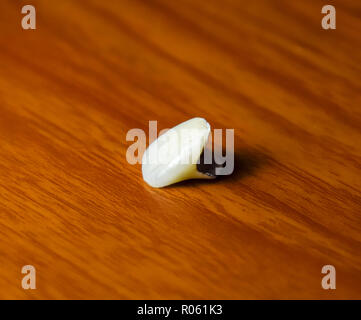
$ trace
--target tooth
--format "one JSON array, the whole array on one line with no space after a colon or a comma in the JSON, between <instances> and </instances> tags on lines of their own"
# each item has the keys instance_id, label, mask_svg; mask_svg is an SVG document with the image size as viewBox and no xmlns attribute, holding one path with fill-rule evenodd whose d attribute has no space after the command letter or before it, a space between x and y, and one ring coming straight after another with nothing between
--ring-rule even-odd
<instances>
[{"instance_id":1,"label":"tooth","mask_svg":"<svg viewBox=\"0 0 361 320\"><path fill-rule=\"evenodd\" d=\"M192 179L211 179L216 177L212 171L206 171L200 172L201 168L206 168L207 166L196 165L203 152L210 132L210 126L206 120L202 118L193 118L174 127L162 135L149 146L143 155L142 160L142 170L143 178L151 187L160 188L185 180Z\"/></svg>"}]
</instances>

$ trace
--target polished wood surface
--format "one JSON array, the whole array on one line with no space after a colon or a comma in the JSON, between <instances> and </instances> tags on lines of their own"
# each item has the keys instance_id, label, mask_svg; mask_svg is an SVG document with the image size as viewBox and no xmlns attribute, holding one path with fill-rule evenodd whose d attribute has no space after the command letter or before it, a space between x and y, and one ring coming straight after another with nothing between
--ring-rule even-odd
<instances>
[{"instance_id":1,"label":"polished wood surface","mask_svg":"<svg viewBox=\"0 0 361 320\"><path fill-rule=\"evenodd\" d=\"M361 2L356 0L328 1L285 1L273 0L239 1L96 0L28 1L1 0L0 8L0 298L39 299L97 298L102 299L186 299L361 298L361 18ZM140 165L128 165L125 154L131 143L126 141L126 132L134 127L148 131L148 120L158 120L159 129L168 128L195 116L205 117L214 128L235 128L235 170L232 176L213 181L190 181L162 189L154 189L143 183ZM336 7L337 30L321 29L321 6L331 3ZM21 7L32 3L37 11L37 30L22 30ZM29 263L37 269L37 290L23 290L21 268ZM323 265L334 265L336 269L336 290L322 290Z\"/></svg>"}]
</instances>

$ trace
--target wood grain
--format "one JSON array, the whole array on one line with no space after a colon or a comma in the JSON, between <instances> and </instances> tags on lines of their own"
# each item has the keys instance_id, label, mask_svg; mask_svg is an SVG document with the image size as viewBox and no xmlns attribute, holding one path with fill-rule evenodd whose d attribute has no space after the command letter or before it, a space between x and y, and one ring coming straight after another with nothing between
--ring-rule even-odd
<instances>
[{"instance_id":1,"label":"wood grain","mask_svg":"<svg viewBox=\"0 0 361 320\"><path fill-rule=\"evenodd\" d=\"M328 1L309 0L301 1L272 0L240 1L149 0L145 1L79 1L1 0L0 8L0 299L252 299L277 299L298 298L361 299L361 37L361 2L356 0ZM191 181L163 189L152 189L143 182L139 165L132 166L126 162L125 153L130 144L125 137L128 130L134 128L148 129L148 120L159 120L159 129L168 128L195 116L205 117L214 128L235 128L236 166L233 176L213 181ZM21 7L32 3L37 9L37 30L21 29ZM21 289L21 267L27 264L35 265L37 272L37 290ZM321 29L321 7L333 3L337 12L337 30ZM335 265L337 275L337 290L323 290L321 268L327 264Z\"/></svg>"}]
</instances>

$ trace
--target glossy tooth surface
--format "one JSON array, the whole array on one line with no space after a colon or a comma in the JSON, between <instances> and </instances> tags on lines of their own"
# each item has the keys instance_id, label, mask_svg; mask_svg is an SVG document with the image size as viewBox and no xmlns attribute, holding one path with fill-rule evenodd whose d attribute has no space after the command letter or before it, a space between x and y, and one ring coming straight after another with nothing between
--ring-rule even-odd
<instances>
[{"instance_id":1,"label":"glossy tooth surface","mask_svg":"<svg viewBox=\"0 0 361 320\"><path fill-rule=\"evenodd\" d=\"M167 186L184 180L193 179L210 179L211 177L197 170L197 163L202 153L207 142L210 131L210 126L206 120L202 118L193 118L178 125L169 130L152 143L145 152L142 158L142 170L143 178L150 186L158 188Z\"/></svg>"}]
</instances>

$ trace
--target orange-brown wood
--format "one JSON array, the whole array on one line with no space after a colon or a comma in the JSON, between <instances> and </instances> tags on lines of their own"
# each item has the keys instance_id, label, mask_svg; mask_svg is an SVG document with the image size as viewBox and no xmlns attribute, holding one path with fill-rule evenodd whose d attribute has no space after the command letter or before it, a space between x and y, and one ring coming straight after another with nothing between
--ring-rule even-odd
<instances>
[{"instance_id":1,"label":"orange-brown wood","mask_svg":"<svg viewBox=\"0 0 361 320\"><path fill-rule=\"evenodd\" d=\"M361 76L361 2L356 0L328 1L309 0L305 1L238 1L98 0L27 1L1 0L0 5L0 298L38 299L49 298L151 299L330 298L361 299ZM190 181L162 189L152 189L143 182L140 165L127 164L125 154L131 143L126 141L126 132L134 127L148 130L148 120L158 120L159 129L168 128L195 116L205 117L214 128L235 128L236 168L232 176L213 181ZM37 11L37 30L21 29L21 7L32 3ZM21 289L21 268L29 263L37 269L37 290ZM321 9L327 3L336 7L337 30L323 30ZM321 268L329 264L336 267L336 290L323 290Z\"/></svg>"}]
</instances>

